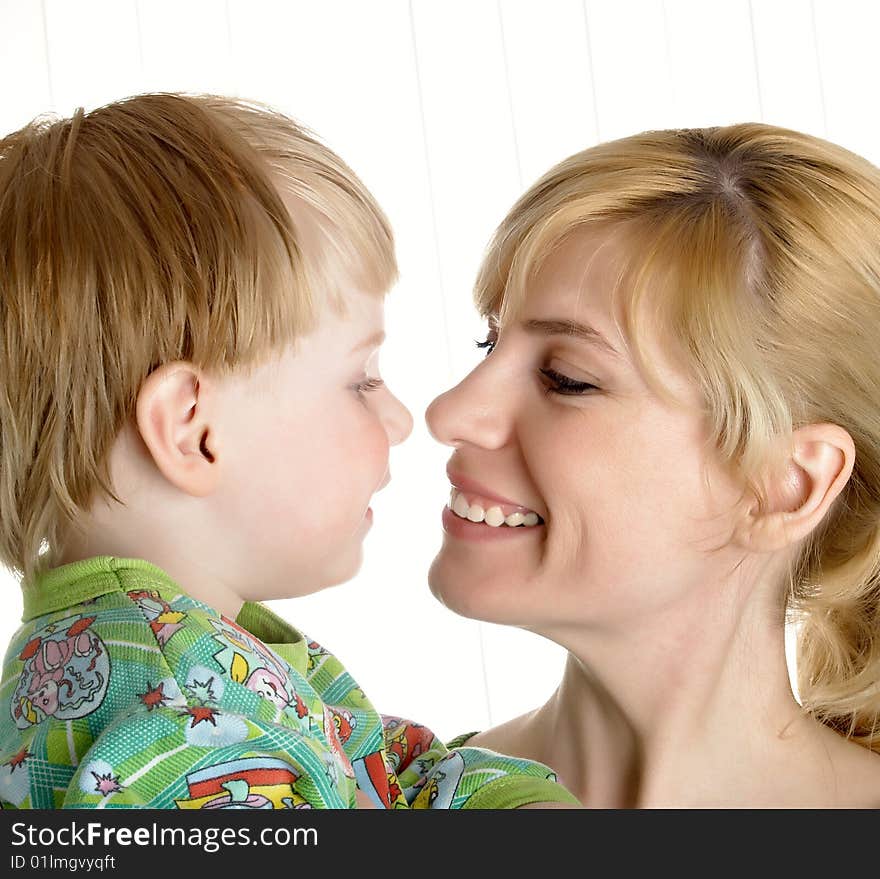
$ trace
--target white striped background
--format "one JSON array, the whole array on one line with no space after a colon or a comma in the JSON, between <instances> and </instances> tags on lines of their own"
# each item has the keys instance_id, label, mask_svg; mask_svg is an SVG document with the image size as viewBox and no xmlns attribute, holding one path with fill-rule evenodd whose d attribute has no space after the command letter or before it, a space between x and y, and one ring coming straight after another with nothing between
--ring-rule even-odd
<instances>
[{"instance_id":1,"label":"white striped background","mask_svg":"<svg viewBox=\"0 0 880 879\"><path fill-rule=\"evenodd\" d=\"M355 581L312 597L276 603L278 611L339 655L381 711L418 718L444 737L502 721L542 702L553 690L563 662L559 649L525 633L458 618L433 601L424 574L440 543L440 511L448 493L444 469L449 452L430 439L421 414L432 398L461 379L481 356L472 343L483 331L471 308L470 289L489 234L518 194L552 163L594 143L646 129L761 120L812 132L880 161L880 137L875 106L880 73L876 59L880 6L865 0L450 0L322 0L0 0L0 133L9 132L45 110L64 114L147 90L202 90L250 97L270 103L312 127L356 169L384 206L396 229L402 279L388 300L383 375L417 419L412 439L392 453L392 484L376 498L364 569ZM22 608L13 576L0 570L0 641L7 642Z\"/></svg>"}]
</instances>

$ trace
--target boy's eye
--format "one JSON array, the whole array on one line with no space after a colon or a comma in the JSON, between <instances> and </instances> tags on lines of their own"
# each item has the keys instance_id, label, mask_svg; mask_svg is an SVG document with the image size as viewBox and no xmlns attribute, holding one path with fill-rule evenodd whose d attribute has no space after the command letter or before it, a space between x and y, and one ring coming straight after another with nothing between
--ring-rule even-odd
<instances>
[{"instance_id":1,"label":"boy's eye","mask_svg":"<svg viewBox=\"0 0 880 879\"><path fill-rule=\"evenodd\" d=\"M377 390L384 386L384 380L380 378L368 378L356 386L359 393L365 393Z\"/></svg>"}]
</instances>

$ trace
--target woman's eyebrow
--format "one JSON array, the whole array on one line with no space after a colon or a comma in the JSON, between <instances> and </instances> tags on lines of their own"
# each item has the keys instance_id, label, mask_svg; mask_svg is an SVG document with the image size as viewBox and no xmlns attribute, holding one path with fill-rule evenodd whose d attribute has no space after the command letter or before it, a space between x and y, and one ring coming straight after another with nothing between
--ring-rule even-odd
<instances>
[{"instance_id":1,"label":"woman's eyebrow","mask_svg":"<svg viewBox=\"0 0 880 879\"><path fill-rule=\"evenodd\" d=\"M567 335L595 346L606 351L617 358L623 357L619 351L610 344L600 332L591 326L568 319L552 319L544 320L533 319L525 321L522 325L524 330L531 333L549 336L558 335Z\"/></svg>"},{"instance_id":2,"label":"woman's eyebrow","mask_svg":"<svg viewBox=\"0 0 880 879\"><path fill-rule=\"evenodd\" d=\"M353 354L370 347L377 347L382 344L386 336L385 330L379 330L371 336L357 344L350 353Z\"/></svg>"}]
</instances>

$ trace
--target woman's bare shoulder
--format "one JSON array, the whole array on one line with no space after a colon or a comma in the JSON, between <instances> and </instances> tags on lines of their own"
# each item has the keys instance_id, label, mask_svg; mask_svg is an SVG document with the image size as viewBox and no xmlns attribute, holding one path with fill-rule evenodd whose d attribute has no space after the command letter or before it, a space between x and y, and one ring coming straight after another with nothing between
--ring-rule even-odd
<instances>
[{"instance_id":1,"label":"woman's bare shoulder","mask_svg":"<svg viewBox=\"0 0 880 879\"><path fill-rule=\"evenodd\" d=\"M467 740L466 746L485 748L506 755L530 759L537 759L534 755L536 744L528 722L535 712L530 712L499 725L478 733Z\"/></svg>"},{"instance_id":2,"label":"woman's bare shoulder","mask_svg":"<svg viewBox=\"0 0 880 879\"><path fill-rule=\"evenodd\" d=\"M828 735L830 743L828 752L832 759L834 777L830 792L835 805L842 807L880 809L880 753L852 740L845 739L838 733L823 726L823 731Z\"/></svg>"},{"instance_id":3,"label":"woman's bare shoulder","mask_svg":"<svg viewBox=\"0 0 880 879\"><path fill-rule=\"evenodd\" d=\"M862 751L860 763L855 776L858 787L863 793L859 798L863 800L865 808L880 809L880 753L868 750L861 745L853 745Z\"/></svg>"}]
</instances>

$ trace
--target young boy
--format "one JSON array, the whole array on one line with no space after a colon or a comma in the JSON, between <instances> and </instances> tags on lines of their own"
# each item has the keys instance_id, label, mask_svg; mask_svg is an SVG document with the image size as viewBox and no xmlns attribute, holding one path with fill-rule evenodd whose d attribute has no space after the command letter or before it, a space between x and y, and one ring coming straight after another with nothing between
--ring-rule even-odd
<instances>
[{"instance_id":1,"label":"young boy","mask_svg":"<svg viewBox=\"0 0 880 879\"><path fill-rule=\"evenodd\" d=\"M411 432L411 417L378 377L375 358L381 341L383 296L397 277L391 231L373 197L339 158L289 119L263 106L214 96L141 95L62 121L38 121L0 141L0 560L22 576L24 623L8 649L0 692L0 802L15 807L299 808L514 807L541 802L576 803L545 766L472 748L448 750L422 726L379 715L338 660L256 602L308 593L354 576L371 518L370 497L388 481L388 451Z\"/></svg>"}]
</instances>

